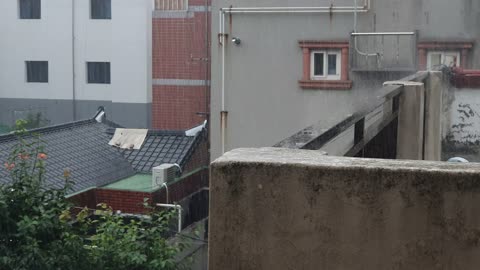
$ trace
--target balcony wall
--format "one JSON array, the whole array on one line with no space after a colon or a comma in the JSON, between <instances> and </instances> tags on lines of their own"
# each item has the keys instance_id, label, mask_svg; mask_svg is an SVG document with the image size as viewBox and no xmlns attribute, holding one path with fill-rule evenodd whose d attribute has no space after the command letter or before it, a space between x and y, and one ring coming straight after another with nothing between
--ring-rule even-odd
<instances>
[{"instance_id":1,"label":"balcony wall","mask_svg":"<svg viewBox=\"0 0 480 270\"><path fill-rule=\"evenodd\" d=\"M369 269L373 270L396 269L477 269L480 264L480 164L457 164L436 162L363 159L325 156L317 151L312 151L271 148L239 149L227 153L211 165L210 230L209 270L238 269L246 270L279 269Z\"/></svg>"},{"instance_id":2,"label":"balcony wall","mask_svg":"<svg viewBox=\"0 0 480 270\"><path fill-rule=\"evenodd\" d=\"M446 80L443 85L444 87L443 109L444 119L442 119L443 126L442 143L442 159L445 160L457 156L465 158L472 162L480 162L480 88L474 84L465 87L450 85Z\"/></svg>"}]
</instances>

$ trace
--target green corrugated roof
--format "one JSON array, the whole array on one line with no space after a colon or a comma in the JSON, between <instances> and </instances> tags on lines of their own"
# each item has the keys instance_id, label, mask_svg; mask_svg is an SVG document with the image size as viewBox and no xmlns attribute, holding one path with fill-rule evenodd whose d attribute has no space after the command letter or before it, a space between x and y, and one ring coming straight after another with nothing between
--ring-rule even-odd
<instances>
[{"instance_id":1,"label":"green corrugated roof","mask_svg":"<svg viewBox=\"0 0 480 270\"><path fill-rule=\"evenodd\" d=\"M128 190L132 191L149 192L153 191L152 188L152 175L150 174L137 174L130 177L121 180L111 184L104 186L104 188L111 189Z\"/></svg>"},{"instance_id":2,"label":"green corrugated roof","mask_svg":"<svg viewBox=\"0 0 480 270\"><path fill-rule=\"evenodd\" d=\"M137 174L132 176L110 184L102 187L102 188L109 189L123 190L141 192L153 192L157 190L162 187L157 186L152 188L152 174ZM208 166L202 166L191 171L178 178L173 181L168 183L169 186L174 183L182 180L202 170L208 169Z\"/></svg>"}]
</instances>

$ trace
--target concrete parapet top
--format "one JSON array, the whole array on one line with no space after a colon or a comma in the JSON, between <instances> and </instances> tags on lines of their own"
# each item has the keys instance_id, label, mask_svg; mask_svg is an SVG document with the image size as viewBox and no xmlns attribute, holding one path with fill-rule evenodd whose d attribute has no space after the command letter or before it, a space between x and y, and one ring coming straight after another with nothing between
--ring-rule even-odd
<instances>
[{"instance_id":1,"label":"concrete parapet top","mask_svg":"<svg viewBox=\"0 0 480 270\"><path fill-rule=\"evenodd\" d=\"M315 167L346 168L350 169L355 168L360 168L379 169L401 171L406 170L431 171L457 173L480 174L480 164L474 163L454 163L410 160L397 160L375 159L353 158L329 156L325 155L324 152L309 150L303 150L280 148L239 148L226 153L212 163L212 167L218 167L227 166L237 163L249 163L279 165L285 165Z\"/></svg>"},{"instance_id":2,"label":"concrete parapet top","mask_svg":"<svg viewBox=\"0 0 480 270\"><path fill-rule=\"evenodd\" d=\"M480 264L480 164L459 164L423 161L366 159L326 156L312 150L296 150L276 148L261 148L257 149L237 149L227 153L211 165L209 235L209 270L216 270L324 269L339 270L382 270L386 269L411 270L438 269L453 270L476 270Z\"/></svg>"}]
</instances>

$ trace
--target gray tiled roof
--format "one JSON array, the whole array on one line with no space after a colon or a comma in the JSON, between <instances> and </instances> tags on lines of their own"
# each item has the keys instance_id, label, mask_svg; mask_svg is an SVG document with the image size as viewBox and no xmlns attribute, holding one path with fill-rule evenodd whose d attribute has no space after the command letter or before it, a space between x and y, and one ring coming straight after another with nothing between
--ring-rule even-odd
<instances>
[{"instance_id":1,"label":"gray tiled roof","mask_svg":"<svg viewBox=\"0 0 480 270\"><path fill-rule=\"evenodd\" d=\"M123 154L129 161L137 172L144 173L150 173L153 167L166 163L176 163L183 167L190 157L198 144L203 133L201 132L195 136L190 137L185 135L185 132L181 131L149 131L142 147L138 150L121 150Z\"/></svg>"},{"instance_id":2,"label":"gray tiled roof","mask_svg":"<svg viewBox=\"0 0 480 270\"><path fill-rule=\"evenodd\" d=\"M111 122L99 123L92 119L34 130L30 131L38 134L45 143L45 151L48 155L46 166L46 186L50 187L61 188L64 183L63 173L65 169L70 169L72 179L75 183L71 194L89 188L103 186L131 176L137 173L150 173L153 167L166 163L177 163L183 168L204 135L204 131L200 132L195 136L186 136L184 131L149 131L141 148L137 150L116 149L108 144L114 133L114 129L119 126ZM11 181L8 171L3 167L12 149L17 144L17 138L13 135L2 135L0 139L0 184Z\"/></svg>"},{"instance_id":3,"label":"gray tiled roof","mask_svg":"<svg viewBox=\"0 0 480 270\"><path fill-rule=\"evenodd\" d=\"M46 186L60 188L64 184L63 174L64 170L68 168L71 172L72 179L75 183L72 192L77 192L88 188L106 185L135 174L134 170L127 160L115 149L107 144L112 137L107 131L112 128L117 126L112 123L98 123L93 120L87 120L34 130L33 132L38 133L45 142L45 151L48 155L46 166L47 171L46 180ZM0 163L2 167L0 169L0 184L11 180L7 171L4 169L3 164L7 161L9 153L16 143L16 137L13 135L0 136Z\"/></svg>"}]
</instances>

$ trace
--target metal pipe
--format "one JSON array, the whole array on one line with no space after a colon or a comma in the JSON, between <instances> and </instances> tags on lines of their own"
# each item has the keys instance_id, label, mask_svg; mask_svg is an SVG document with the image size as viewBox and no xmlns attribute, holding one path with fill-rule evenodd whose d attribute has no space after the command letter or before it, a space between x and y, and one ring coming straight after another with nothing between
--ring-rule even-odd
<instances>
[{"instance_id":1,"label":"metal pipe","mask_svg":"<svg viewBox=\"0 0 480 270\"><path fill-rule=\"evenodd\" d=\"M388 36L392 35L396 36L407 35L415 35L415 32L367 32L365 33L351 33L352 36L374 36L381 35Z\"/></svg>"},{"instance_id":2,"label":"metal pipe","mask_svg":"<svg viewBox=\"0 0 480 270\"><path fill-rule=\"evenodd\" d=\"M165 182L161 185L165 187L166 191L166 202L168 205L169 201L169 192L167 184Z\"/></svg>"},{"instance_id":3,"label":"metal pipe","mask_svg":"<svg viewBox=\"0 0 480 270\"><path fill-rule=\"evenodd\" d=\"M205 90L205 108L204 112L206 113L205 118L208 124L210 122L210 114L209 107L210 89L209 85L210 79L210 65L211 61L210 44L211 40L210 31L210 20L211 16L209 16L209 0L204 1L205 10L204 14L205 18L205 59L206 57L205 66L205 80L204 84ZM207 139L207 146L209 152L210 146L209 139ZM208 136L210 136L209 130L210 126L209 124L207 132ZM187 10L189 9L188 4L188 0L187 1Z\"/></svg>"},{"instance_id":4,"label":"metal pipe","mask_svg":"<svg viewBox=\"0 0 480 270\"><path fill-rule=\"evenodd\" d=\"M354 8L350 6L337 6L329 7L331 6L326 6L324 7L243 7L221 8L224 12L229 13L235 11L253 11L274 10L279 11L284 10L320 10L341 9L345 9L350 10Z\"/></svg>"},{"instance_id":5,"label":"metal pipe","mask_svg":"<svg viewBox=\"0 0 480 270\"><path fill-rule=\"evenodd\" d=\"M275 13L279 14L280 13L353 13L354 11L353 9L349 10L345 9L346 10L341 10L332 9L328 10L257 10L251 10L253 11L247 10L242 10L225 12L225 13L234 14L247 14L251 13L253 14L255 13L260 14ZM368 12L367 10L361 10L357 11L363 13Z\"/></svg>"},{"instance_id":6,"label":"metal pipe","mask_svg":"<svg viewBox=\"0 0 480 270\"><path fill-rule=\"evenodd\" d=\"M77 121L76 110L76 87L75 83L76 79L75 64L75 17L75 0L72 0L72 113L73 121Z\"/></svg>"},{"instance_id":7,"label":"metal pipe","mask_svg":"<svg viewBox=\"0 0 480 270\"><path fill-rule=\"evenodd\" d=\"M183 210L181 206L176 204L163 204L159 203L155 205L159 207L171 208L176 209L178 212L178 232L180 233L182 229L182 212Z\"/></svg>"},{"instance_id":8,"label":"metal pipe","mask_svg":"<svg viewBox=\"0 0 480 270\"><path fill-rule=\"evenodd\" d=\"M224 111L221 111L221 146L222 154L225 153L226 137L226 132L227 118L228 112Z\"/></svg>"},{"instance_id":9,"label":"metal pipe","mask_svg":"<svg viewBox=\"0 0 480 270\"><path fill-rule=\"evenodd\" d=\"M225 103L225 58L227 42L226 40L225 25L225 13L221 12L221 33L222 55L222 91L221 112L221 144L222 154L225 153L225 141L226 125L226 121L225 116L226 118Z\"/></svg>"},{"instance_id":10,"label":"metal pipe","mask_svg":"<svg viewBox=\"0 0 480 270\"><path fill-rule=\"evenodd\" d=\"M354 47L355 51L359 54L368 57L374 56L378 57L379 55L379 53L369 53L363 52L359 50L357 44L357 39L355 35L353 39ZM358 11L357 4L356 0L354 0L354 33L357 33L357 17ZM378 58L377 59L378 61Z\"/></svg>"},{"instance_id":11,"label":"metal pipe","mask_svg":"<svg viewBox=\"0 0 480 270\"><path fill-rule=\"evenodd\" d=\"M225 111L225 60L226 48L227 40L226 42L225 23L225 13L222 13L222 59L222 105L222 111Z\"/></svg>"}]
</instances>

